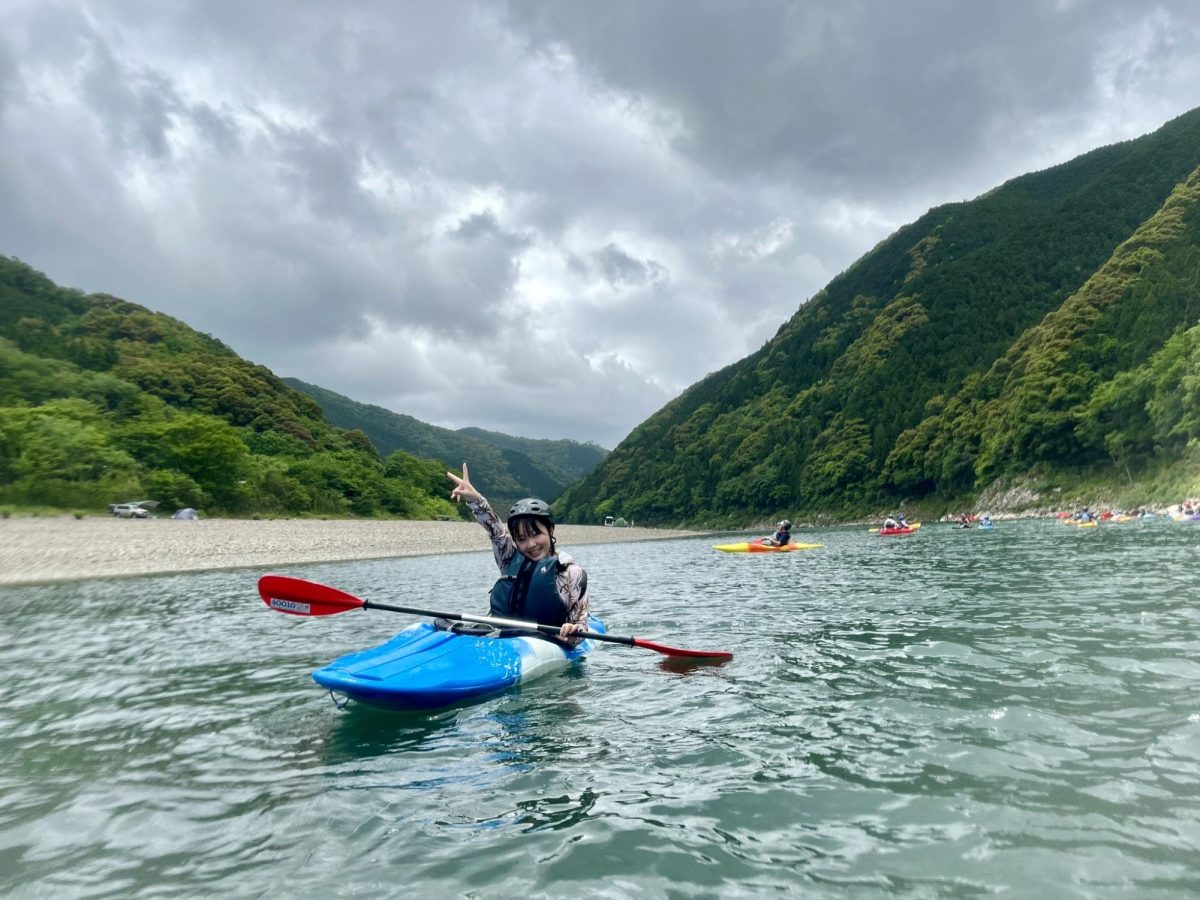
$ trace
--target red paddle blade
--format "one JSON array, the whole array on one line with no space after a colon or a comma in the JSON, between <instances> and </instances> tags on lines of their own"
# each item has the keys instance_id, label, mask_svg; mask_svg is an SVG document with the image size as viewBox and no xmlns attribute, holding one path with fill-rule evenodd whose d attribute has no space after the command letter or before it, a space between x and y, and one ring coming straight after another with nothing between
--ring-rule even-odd
<instances>
[{"instance_id":1,"label":"red paddle blade","mask_svg":"<svg viewBox=\"0 0 1200 900\"><path fill-rule=\"evenodd\" d=\"M685 658L715 660L727 660L732 659L733 653L724 651L713 651L676 648L639 638L633 638L633 645L655 651L668 656Z\"/></svg>"},{"instance_id":2,"label":"red paddle blade","mask_svg":"<svg viewBox=\"0 0 1200 900\"><path fill-rule=\"evenodd\" d=\"M292 577L272 574L261 577L258 583L259 592L265 604L273 610L287 614L303 616L319 616L335 614L349 610L363 608L365 601L330 586Z\"/></svg>"}]
</instances>

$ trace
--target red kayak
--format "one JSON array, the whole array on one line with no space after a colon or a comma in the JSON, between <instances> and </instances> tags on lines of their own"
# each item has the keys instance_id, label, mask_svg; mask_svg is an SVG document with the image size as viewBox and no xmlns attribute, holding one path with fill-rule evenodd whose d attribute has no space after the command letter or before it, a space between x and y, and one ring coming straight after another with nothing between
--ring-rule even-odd
<instances>
[{"instance_id":1,"label":"red kayak","mask_svg":"<svg viewBox=\"0 0 1200 900\"><path fill-rule=\"evenodd\" d=\"M916 529L911 527L905 527L903 528L891 528L889 529L881 528L878 533L881 536L894 536L905 535L915 533Z\"/></svg>"}]
</instances>

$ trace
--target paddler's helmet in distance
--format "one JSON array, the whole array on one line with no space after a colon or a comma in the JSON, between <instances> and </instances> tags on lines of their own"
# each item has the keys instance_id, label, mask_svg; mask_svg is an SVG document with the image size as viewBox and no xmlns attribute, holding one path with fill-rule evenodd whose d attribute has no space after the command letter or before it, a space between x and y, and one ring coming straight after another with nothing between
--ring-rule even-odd
<instances>
[{"instance_id":1,"label":"paddler's helmet in distance","mask_svg":"<svg viewBox=\"0 0 1200 900\"><path fill-rule=\"evenodd\" d=\"M791 528L791 523L788 519L784 519L777 523L777 527L787 528Z\"/></svg>"}]
</instances>

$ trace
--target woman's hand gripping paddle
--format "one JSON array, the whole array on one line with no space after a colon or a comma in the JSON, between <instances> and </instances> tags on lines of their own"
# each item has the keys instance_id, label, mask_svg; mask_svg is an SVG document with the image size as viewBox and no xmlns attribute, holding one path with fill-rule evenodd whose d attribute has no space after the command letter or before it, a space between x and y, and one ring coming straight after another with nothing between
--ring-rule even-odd
<instances>
[{"instance_id":1,"label":"woman's hand gripping paddle","mask_svg":"<svg viewBox=\"0 0 1200 900\"><path fill-rule=\"evenodd\" d=\"M261 577L258 584L259 592L267 606L279 612L301 616L318 616L331 615L355 609L374 609L484 624L500 628L513 629L557 635L558 627L531 622L377 603L361 599L335 588L311 581L288 576L270 574ZM577 632L571 636L647 649L672 657L714 661L732 660L732 652L686 649L673 647L639 638L619 636L589 631Z\"/></svg>"}]
</instances>

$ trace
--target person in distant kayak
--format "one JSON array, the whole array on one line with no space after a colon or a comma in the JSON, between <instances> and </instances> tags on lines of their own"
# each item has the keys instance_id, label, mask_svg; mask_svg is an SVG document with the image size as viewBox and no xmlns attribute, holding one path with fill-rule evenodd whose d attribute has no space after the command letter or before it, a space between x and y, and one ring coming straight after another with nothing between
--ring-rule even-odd
<instances>
[{"instance_id":1,"label":"person in distant kayak","mask_svg":"<svg viewBox=\"0 0 1200 900\"><path fill-rule=\"evenodd\" d=\"M883 526L882 525L883 530L890 530L897 529L901 527L897 519L890 515L885 518Z\"/></svg>"},{"instance_id":2,"label":"person in distant kayak","mask_svg":"<svg viewBox=\"0 0 1200 900\"><path fill-rule=\"evenodd\" d=\"M906 528L910 527L905 514L901 513L898 513L896 518L897 518L898 527L902 528Z\"/></svg>"},{"instance_id":3,"label":"person in distant kayak","mask_svg":"<svg viewBox=\"0 0 1200 900\"><path fill-rule=\"evenodd\" d=\"M451 499L467 503L475 518L488 532L501 576L492 589L490 597L490 616L528 620L559 627L559 639L577 642L573 635L587 630L589 607L586 571L567 554L557 552L554 534L554 521L548 504L536 497L519 500L509 511L506 524L501 522L486 500L470 483L468 468L465 462L460 475L446 472L455 485L450 494Z\"/></svg>"},{"instance_id":4,"label":"person in distant kayak","mask_svg":"<svg viewBox=\"0 0 1200 900\"><path fill-rule=\"evenodd\" d=\"M787 518L777 523L777 531L770 537L762 538L760 543L767 546L771 546L780 547L788 545L791 541L791 523Z\"/></svg>"}]
</instances>

